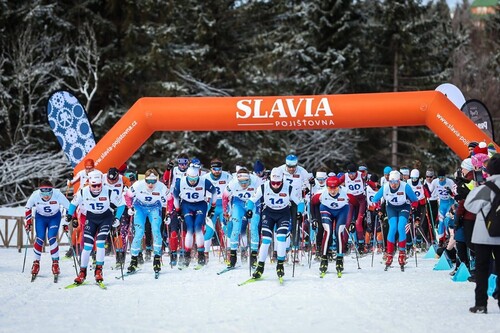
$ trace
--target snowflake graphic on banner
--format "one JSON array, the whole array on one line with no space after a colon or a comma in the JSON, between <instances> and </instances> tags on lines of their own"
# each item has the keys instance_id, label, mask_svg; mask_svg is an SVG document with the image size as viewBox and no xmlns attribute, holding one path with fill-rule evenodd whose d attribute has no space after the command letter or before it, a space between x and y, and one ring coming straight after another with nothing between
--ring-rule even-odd
<instances>
[{"instance_id":1,"label":"snowflake graphic on banner","mask_svg":"<svg viewBox=\"0 0 500 333\"><path fill-rule=\"evenodd\" d=\"M66 91L57 91L50 96L47 106L47 115L49 124L68 159L74 168L80 162L95 145L95 141L93 132L91 126L84 108L75 96Z\"/></svg>"}]
</instances>

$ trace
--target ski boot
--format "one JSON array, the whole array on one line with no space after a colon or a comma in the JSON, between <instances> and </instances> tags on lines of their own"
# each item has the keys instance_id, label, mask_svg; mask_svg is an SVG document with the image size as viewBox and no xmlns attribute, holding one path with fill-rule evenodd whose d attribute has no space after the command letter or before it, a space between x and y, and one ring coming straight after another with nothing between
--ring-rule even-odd
<instances>
[{"instance_id":1,"label":"ski boot","mask_svg":"<svg viewBox=\"0 0 500 333\"><path fill-rule=\"evenodd\" d=\"M145 255L145 260L146 262L150 262L151 261L151 257L152 253L150 249L149 251L147 248Z\"/></svg>"},{"instance_id":2,"label":"ski boot","mask_svg":"<svg viewBox=\"0 0 500 333\"><path fill-rule=\"evenodd\" d=\"M137 257L137 260L138 264L143 265L144 263L144 259L143 254L144 253L140 252Z\"/></svg>"},{"instance_id":3,"label":"ski boot","mask_svg":"<svg viewBox=\"0 0 500 333\"><path fill-rule=\"evenodd\" d=\"M187 267L189 266L191 259L191 251L186 251L184 255L184 266Z\"/></svg>"},{"instance_id":4,"label":"ski boot","mask_svg":"<svg viewBox=\"0 0 500 333\"><path fill-rule=\"evenodd\" d=\"M485 306L476 306L469 308L469 310L472 313L478 313L487 314L487 307Z\"/></svg>"},{"instance_id":5,"label":"ski boot","mask_svg":"<svg viewBox=\"0 0 500 333\"><path fill-rule=\"evenodd\" d=\"M343 272L344 268L343 263L343 257L341 256L337 256L336 261L336 270L338 275L339 275Z\"/></svg>"},{"instance_id":6,"label":"ski boot","mask_svg":"<svg viewBox=\"0 0 500 333\"><path fill-rule=\"evenodd\" d=\"M279 260L279 258L277 263L276 270L276 271L279 278L281 278L285 275L284 268L284 260Z\"/></svg>"},{"instance_id":7,"label":"ski boot","mask_svg":"<svg viewBox=\"0 0 500 333\"><path fill-rule=\"evenodd\" d=\"M32 282L34 281L36 277L39 272L40 267L39 260L34 260L33 263L31 271L32 276L31 281Z\"/></svg>"},{"instance_id":8,"label":"ski boot","mask_svg":"<svg viewBox=\"0 0 500 333\"><path fill-rule=\"evenodd\" d=\"M80 268L80 272L76 278L74 279L74 283L77 284L81 284L85 281L87 273L87 268Z\"/></svg>"},{"instance_id":9,"label":"ski boot","mask_svg":"<svg viewBox=\"0 0 500 333\"><path fill-rule=\"evenodd\" d=\"M209 252L204 252L204 255L205 261L204 265L208 264L209 260Z\"/></svg>"},{"instance_id":10,"label":"ski boot","mask_svg":"<svg viewBox=\"0 0 500 333\"><path fill-rule=\"evenodd\" d=\"M319 267L320 272L320 276L322 277L326 274L328 267L328 259L326 255L324 256L322 256L320 264L320 269Z\"/></svg>"},{"instance_id":11,"label":"ski boot","mask_svg":"<svg viewBox=\"0 0 500 333\"><path fill-rule=\"evenodd\" d=\"M176 266L177 264L177 262L178 256L176 251L172 251L170 254L170 263L171 267Z\"/></svg>"},{"instance_id":12,"label":"ski boot","mask_svg":"<svg viewBox=\"0 0 500 333\"><path fill-rule=\"evenodd\" d=\"M161 259L160 255L154 255L153 264L153 268L155 273L157 273L161 271Z\"/></svg>"},{"instance_id":13,"label":"ski boot","mask_svg":"<svg viewBox=\"0 0 500 333\"><path fill-rule=\"evenodd\" d=\"M95 280L98 284L99 283L103 281L102 269L102 265L96 265L95 271L94 272Z\"/></svg>"},{"instance_id":14,"label":"ski boot","mask_svg":"<svg viewBox=\"0 0 500 333\"><path fill-rule=\"evenodd\" d=\"M258 279L262 277L264 270L265 262L258 262L257 267L255 271L252 275L252 276L254 279Z\"/></svg>"},{"instance_id":15,"label":"ski boot","mask_svg":"<svg viewBox=\"0 0 500 333\"><path fill-rule=\"evenodd\" d=\"M205 252L200 252L202 251L198 252L198 265L204 266L206 263L206 261Z\"/></svg>"},{"instance_id":16,"label":"ski boot","mask_svg":"<svg viewBox=\"0 0 500 333\"><path fill-rule=\"evenodd\" d=\"M58 260L53 260L52 263L52 273L55 275L59 275L60 273L60 269Z\"/></svg>"},{"instance_id":17,"label":"ski boot","mask_svg":"<svg viewBox=\"0 0 500 333\"><path fill-rule=\"evenodd\" d=\"M121 251L117 251L116 254L116 263L115 267L118 268L120 267L124 264L125 260L125 253Z\"/></svg>"},{"instance_id":18,"label":"ski boot","mask_svg":"<svg viewBox=\"0 0 500 333\"><path fill-rule=\"evenodd\" d=\"M253 269L255 269L257 266L257 256L258 252L256 251L251 251L250 260L250 264Z\"/></svg>"},{"instance_id":19,"label":"ski boot","mask_svg":"<svg viewBox=\"0 0 500 333\"><path fill-rule=\"evenodd\" d=\"M358 246L358 252L360 257L364 256L367 252L365 246L365 244L363 243L359 243Z\"/></svg>"},{"instance_id":20,"label":"ski boot","mask_svg":"<svg viewBox=\"0 0 500 333\"><path fill-rule=\"evenodd\" d=\"M387 253L385 267L386 272L391 265L393 261L393 254L391 253Z\"/></svg>"},{"instance_id":21,"label":"ski boot","mask_svg":"<svg viewBox=\"0 0 500 333\"><path fill-rule=\"evenodd\" d=\"M234 268L236 264L237 260L237 250L231 250L230 253L229 260L229 264L228 262L227 268Z\"/></svg>"},{"instance_id":22,"label":"ski boot","mask_svg":"<svg viewBox=\"0 0 500 333\"><path fill-rule=\"evenodd\" d=\"M132 256L131 259L130 264L127 270L127 273L133 273L137 270L138 266L138 257L136 256Z\"/></svg>"},{"instance_id":23,"label":"ski boot","mask_svg":"<svg viewBox=\"0 0 500 333\"><path fill-rule=\"evenodd\" d=\"M241 249L241 261L242 263L246 263L248 260L248 254L247 249Z\"/></svg>"},{"instance_id":24,"label":"ski boot","mask_svg":"<svg viewBox=\"0 0 500 333\"><path fill-rule=\"evenodd\" d=\"M399 251L398 262L400 266L402 271L404 271L404 266L406 263L406 253L403 249L403 251Z\"/></svg>"},{"instance_id":25,"label":"ski boot","mask_svg":"<svg viewBox=\"0 0 500 333\"><path fill-rule=\"evenodd\" d=\"M71 246L65 254L65 257L69 258L73 257L75 251L74 250L74 246Z\"/></svg>"}]
</instances>

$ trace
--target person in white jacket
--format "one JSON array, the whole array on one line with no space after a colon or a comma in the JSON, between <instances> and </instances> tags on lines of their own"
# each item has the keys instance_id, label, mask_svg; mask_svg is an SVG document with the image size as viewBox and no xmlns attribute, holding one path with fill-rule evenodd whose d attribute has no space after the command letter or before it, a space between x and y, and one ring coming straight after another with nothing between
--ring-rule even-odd
<instances>
[{"instance_id":1,"label":"person in white jacket","mask_svg":"<svg viewBox=\"0 0 500 333\"><path fill-rule=\"evenodd\" d=\"M465 208L472 213L476 214L476 220L474 226L472 237L472 243L475 244L476 254L476 277L475 300L475 306L470 308L469 311L475 313L487 313L487 306L488 294L487 294L490 263L492 259L492 255L496 258L495 263L495 274L500 277L500 237L491 237L486 229L485 218L490 211L495 194L490 188L485 185L481 185L473 189L467 196L465 203ZM497 153L491 157L486 168L489 175L487 181L493 182L496 186L500 187L500 154ZM500 284L500 279L497 278L495 295L497 300ZM500 300L497 305L500 307Z\"/></svg>"}]
</instances>

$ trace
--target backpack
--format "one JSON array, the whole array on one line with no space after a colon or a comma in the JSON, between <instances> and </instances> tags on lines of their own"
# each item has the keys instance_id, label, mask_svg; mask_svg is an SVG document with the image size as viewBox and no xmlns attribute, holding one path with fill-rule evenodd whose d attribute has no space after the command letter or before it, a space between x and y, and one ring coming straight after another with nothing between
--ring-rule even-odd
<instances>
[{"instance_id":1,"label":"backpack","mask_svg":"<svg viewBox=\"0 0 500 333\"><path fill-rule=\"evenodd\" d=\"M485 221L486 227L491 238L492 237L500 237L500 188L490 181L485 182L485 184L488 187L494 192L495 192L495 196L491 205L491 209L485 217L482 212Z\"/></svg>"}]
</instances>

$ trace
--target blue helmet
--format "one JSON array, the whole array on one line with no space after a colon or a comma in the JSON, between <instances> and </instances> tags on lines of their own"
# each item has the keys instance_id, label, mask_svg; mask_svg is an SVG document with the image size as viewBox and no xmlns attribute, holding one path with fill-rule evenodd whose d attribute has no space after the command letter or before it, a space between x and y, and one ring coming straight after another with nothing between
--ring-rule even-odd
<instances>
[{"instance_id":1,"label":"blue helmet","mask_svg":"<svg viewBox=\"0 0 500 333\"><path fill-rule=\"evenodd\" d=\"M292 167L297 166L298 162L298 159L296 155L291 154L286 157L286 161L285 162L287 166L291 166Z\"/></svg>"}]
</instances>

